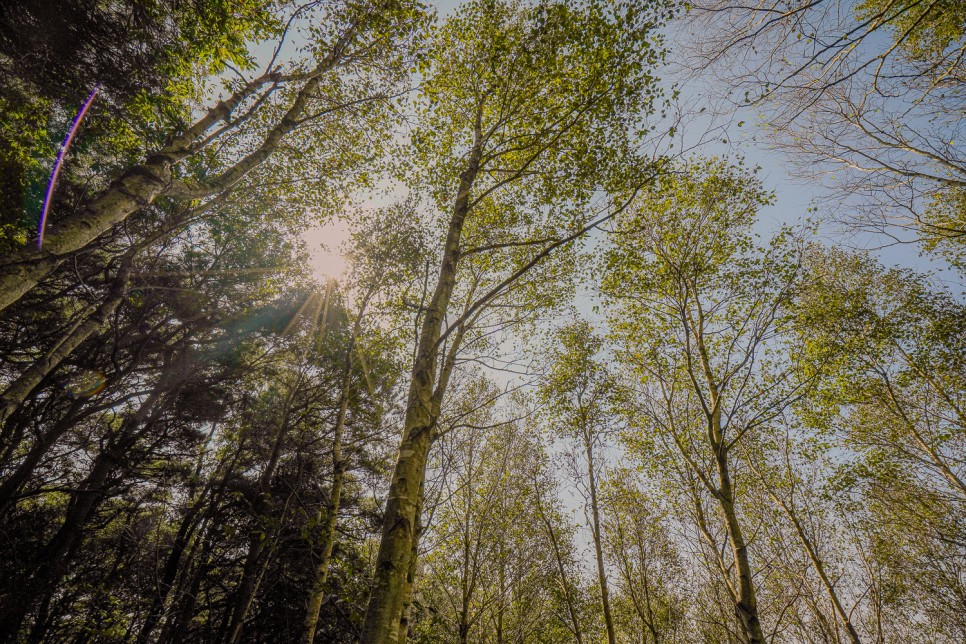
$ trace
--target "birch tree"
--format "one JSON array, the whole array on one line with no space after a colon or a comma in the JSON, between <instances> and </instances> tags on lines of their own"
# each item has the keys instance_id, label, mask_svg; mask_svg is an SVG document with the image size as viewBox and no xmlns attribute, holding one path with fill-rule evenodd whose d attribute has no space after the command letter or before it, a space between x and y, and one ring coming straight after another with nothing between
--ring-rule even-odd
<instances>
[{"instance_id":1,"label":"birch tree","mask_svg":"<svg viewBox=\"0 0 966 644\"><path fill-rule=\"evenodd\" d=\"M826 410L828 430L855 454L854 461L843 465L835 487L850 504L862 506L864 532L872 551L897 579L923 576L923 583L943 591L916 598L920 584L906 586L910 595L898 591L894 601L929 606L928 627L939 637L956 638L963 628L957 607L964 589L955 570L963 558L962 529L964 496L962 451L964 428L960 407L963 372L960 304L923 276L901 269L886 269L867 256L815 248L808 263L811 287L801 301L800 315L812 323L812 362L831 353L835 369L816 400L816 408ZM900 557L899 543L909 544Z\"/></svg>"},{"instance_id":2,"label":"birch tree","mask_svg":"<svg viewBox=\"0 0 966 644\"><path fill-rule=\"evenodd\" d=\"M639 397L630 420L654 447L661 446L672 460L665 461L691 502L692 517L704 542L706 555L723 582L737 617L741 641L756 643L766 640L756 581L759 575L749 535L749 517L742 508L748 488L735 450L798 396L805 381L792 365L770 372L769 353L782 340L782 313L797 271L793 251L781 238L759 250L749 230L758 208L771 199L750 170L718 160L698 161L683 169L680 177L668 176L650 194L645 206L620 222L612 251L608 252L605 297L614 304L613 321L623 359L639 379Z\"/></svg>"},{"instance_id":3,"label":"birch tree","mask_svg":"<svg viewBox=\"0 0 966 644\"><path fill-rule=\"evenodd\" d=\"M422 67L425 103L412 139L419 173L441 209L440 227L445 231L433 290L423 315L412 373L402 442L390 485L371 597L361 637L363 642L394 642L405 598L405 579L411 564L417 514L434 427L452 368L441 347L449 354L458 349L467 323L519 283L520 278L558 249L568 245L622 207L649 177L651 164L639 161L631 147L641 119L653 110L657 91L652 74L662 55L654 29L671 10L661 5L587 3L573 6L556 3L537 5L487 0L468 4L437 31ZM446 324L464 261L473 258L507 258L503 274L493 286L465 301L462 312ZM588 209L597 190L609 190L598 212Z\"/></svg>"},{"instance_id":4,"label":"birch tree","mask_svg":"<svg viewBox=\"0 0 966 644\"><path fill-rule=\"evenodd\" d=\"M611 607L607 568L604 557L605 537L599 488L603 479L603 458L601 453L606 446L606 438L612 418L608 408L615 384L604 366L595 358L603 343L586 322L577 322L559 330L555 338L558 344L549 350L551 362L542 393L549 412L549 423L566 439L573 442L582 453L582 467L575 467L580 485L587 501L587 510L596 560L597 580L604 624L608 642L615 644L617 637Z\"/></svg>"},{"instance_id":5,"label":"birch tree","mask_svg":"<svg viewBox=\"0 0 966 644\"><path fill-rule=\"evenodd\" d=\"M833 214L842 222L881 234L883 242L922 240L961 260L963 232L963 190L966 173L963 139L964 32L962 7L957 4L878 1L844 2L829 0L745 6L713 1L697 3L689 18L695 30L708 36L689 41L693 56L689 65L696 70L711 69L728 89L730 106L754 106L768 136L768 141L784 151L803 172L824 182L831 189Z\"/></svg>"},{"instance_id":6,"label":"birch tree","mask_svg":"<svg viewBox=\"0 0 966 644\"><path fill-rule=\"evenodd\" d=\"M269 159L280 145L308 124L334 126L332 134L373 126L375 122L366 118L356 121L352 105L385 104L405 84L405 62L411 41L424 25L422 4L389 0L372 4L339 3L315 9L312 57L287 69L272 62L261 74L229 82L226 97L203 109L199 119L171 133L163 146L147 154L142 162L121 171L117 177L68 216L55 216L50 222L41 247L28 246L8 254L0 265L0 311L18 300L71 255L83 249L134 214L162 198L202 203L233 187Z\"/></svg>"}]
</instances>

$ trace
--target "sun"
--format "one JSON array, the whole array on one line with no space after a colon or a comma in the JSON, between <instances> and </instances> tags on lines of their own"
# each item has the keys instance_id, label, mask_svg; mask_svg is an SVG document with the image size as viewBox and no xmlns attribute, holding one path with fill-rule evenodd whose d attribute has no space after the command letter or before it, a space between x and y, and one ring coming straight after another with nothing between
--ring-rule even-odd
<instances>
[{"instance_id":1,"label":"sun","mask_svg":"<svg viewBox=\"0 0 966 644\"><path fill-rule=\"evenodd\" d=\"M321 225L313 226L306 231L303 237L310 254L309 259L312 275L322 282L332 278L338 278L345 271L347 263L341 252L341 245L348 239L349 231L347 223L341 220L334 220Z\"/></svg>"}]
</instances>

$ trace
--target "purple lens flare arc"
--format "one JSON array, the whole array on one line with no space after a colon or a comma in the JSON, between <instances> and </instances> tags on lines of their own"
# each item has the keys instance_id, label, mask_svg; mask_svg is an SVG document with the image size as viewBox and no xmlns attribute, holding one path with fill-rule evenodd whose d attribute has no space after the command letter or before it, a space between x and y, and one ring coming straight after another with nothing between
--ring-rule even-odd
<instances>
[{"instance_id":1,"label":"purple lens flare arc","mask_svg":"<svg viewBox=\"0 0 966 644\"><path fill-rule=\"evenodd\" d=\"M38 229L37 246L39 250L42 246L48 212L52 199L52 195L67 151L78 129L80 124L101 87L97 84L85 100L74 118L57 155L48 184L43 203Z\"/></svg>"}]
</instances>

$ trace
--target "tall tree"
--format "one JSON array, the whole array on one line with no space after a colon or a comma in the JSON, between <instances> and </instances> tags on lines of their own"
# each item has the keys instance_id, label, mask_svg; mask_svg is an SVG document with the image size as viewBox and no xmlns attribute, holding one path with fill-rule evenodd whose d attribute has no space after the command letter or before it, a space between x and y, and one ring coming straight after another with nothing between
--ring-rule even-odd
<instances>
[{"instance_id":1,"label":"tall tree","mask_svg":"<svg viewBox=\"0 0 966 644\"><path fill-rule=\"evenodd\" d=\"M351 109L359 105L387 106L389 97L400 91L406 80L405 63L411 40L419 33L425 19L421 4L389 0L368 4L342 3L314 6L314 60L297 62L284 71L271 60L269 68L257 76L243 77L227 84L228 95L203 111L201 118L169 133L163 145L147 154L143 161L120 171L118 177L82 203L72 215L54 218L48 227L42 247L29 246L8 254L0 267L0 311L21 298L69 256L90 246L96 239L161 197L184 201L208 200L235 186L268 160L283 141L291 138L296 129L321 126L335 134L366 132L378 123L365 110ZM351 148L326 150L329 155L351 155ZM287 168L299 166L290 159Z\"/></svg>"},{"instance_id":2,"label":"tall tree","mask_svg":"<svg viewBox=\"0 0 966 644\"><path fill-rule=\"evenodd\" d=\"M786 151L802 172L825 181L832 190L834 214L849 224L885 235L885 244L895 239L922 239L945 250L954 258L962 259L964 185L966 181L966 158L963 146L963 90L966 79L963 10L961 3L864 0L857 2L833 0L785 3L771 2L746 6L711 0L696 3L689 18L695 29L708 37L690 39L693 66L698 74L713 69L714 79L726 82L733 107L754 106L773 144Z\"/></svg>"},{"instance_id":3,"label":"tall tree","mask_svg":"<svg viewBox=\"0 0 966 644\"><path fill-rule=\"evenodd\" d=\"M370 602L362 633L362 642L393 642L405 600L405 579L411 563L419 501L435 424L452 366L440 351L446 342L448 355L458 349L468 322L520 282L520 278L557 249L568 244L612 214L628 196L617 192L645 182L647 170L628 149L640 119L652 111L657 90L652 72L662 55L654 29L671 9L661 4L643 6L590 2L574 5L547 3L537 5L483 0L466 5L437 31L423 64L423 94L427 102L412 138L420 175L443 210L442 226L445 231L435 284L423 315L411 378L403 436L389 492ZM500 261L502 272L491 287L467 300L462 312L446 326L463 265L470 259L482 260ZM585 209L596 189L614 189L614 203L595 215Z\"/></svg>"},{"instance_id":4,"label":"tall tree","mask_svg":"<svg viewBox=\"0 0 966 644\"><path fill-rule=\"evenodd\" d=\"M589 517L597 569L597 578L606 635L609 644L617 644L616 632L611 607L607 573L604 558L604 520L601 515L601 500L599 490L601 483L602 458L599 454L606 447L605 439L612 417L608 409L615 382L595 357L602 347L602 340L594 334L587 322L577 322L561 329L554 338L558 344L549 350L551 363L543 390L551 424L555 430L578 444L583 452L583 471L579 478L585 490L589 506Z\"/></svg>"},{"instance_id":5,"label":"tall tree","mask_svg":"<svg viewBox=\"0 0 966 644\"><path fill-rule=\"evenodd\" d=\"M814 400L814 408L826 411L818 416L836 439L855 454L851 462L842 463L835 487L847 508L855 508L872 556L889 571L889 589L882 592L897 604L928 606L928 628L937 633L960 633L964 627L958 616L963 587L954 571L964 557L962 534L966 476L961 456L965 434L960 401L963 389L962 306L925 277L903 269L888 270L866 256L816 248L809 254L809 288L800 301L800 315L809 322L812 362L832 354L835 371ZM918 578L923 575L923 582L894 586L894 580ZM922 583L943 591L918 596ZM899 543L908 544L899 557Z\"/></svg>"},{"instance_id":6,"label":"tall tree","mask_svg":"<svg viewBox=\"0 0 966 644\"><path fill-rule=\"evenodd\" d=\"M782 312L797 273L793 250L780 236L766 249L757 249L750 231L757 209L771 199L751 170L719 160L697 160L679 176L668 176L659 182L643 206L621 222L613 250L607 254L606 298L615 304L614 323L623 358L640 380L640 395L631 421L657 445L665 444L680 485L691 498L693 517L706 545L706 552L725 585L739 623L742 641L765 642L747 514L742 513L742 498L747 489L738 477L737 447L799 396L805 382L793 365L766 371L769 352L782 346Z\"/></svg>"}]
</instances>

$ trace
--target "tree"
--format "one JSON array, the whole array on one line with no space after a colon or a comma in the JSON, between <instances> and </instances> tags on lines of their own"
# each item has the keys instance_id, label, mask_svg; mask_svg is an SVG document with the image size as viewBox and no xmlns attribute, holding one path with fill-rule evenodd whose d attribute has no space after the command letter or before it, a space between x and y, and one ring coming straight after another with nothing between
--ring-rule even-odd
<instances>
[{"instance_id":1,"label":"tree","mask_svg":"<svg viewBox=\"0 0 966 644\"><path fill-rule=\"evenodd\" d=\"M646 492L640 488L631 471L613 471L604 492L609 510L605 542L608 554L617 572L615 606L628 605L624 638L649 644L664 642L684 641L687 604L685 594L684 563L674 542L667 508L662 507L660 495ZM618 610L618 624L623 621ZM639 626L630 624L639 621Z\"/></svg>"},{"instance_id":2,"label":"tree","mask_svg":"<svg viewBox=\"0 0 966 644\"><path fill-rule=\"evenodd\" d=\"M428 454L453 361L468 324L488 306L520 284L520 278L557 249L566 246L621 208L634 188L645 182L648 168L636 159L629 146L640 118L652 111L657 90L651 71L662 55L653 30L671 9L662 5L615 7L593 2L572 7L559 3L532 6L486 0L469 4L437 31L423 65L425 107L412 139L419 172L438 204L450 203L441 222L445 231L436 282L423 314L411 377L402 443L388 494L382 537L362 642L393 642L403 608ZM490 289L465 301L463 312L444 328L465 261L506 257ZM604 214L588 214L585 208L597 189L612 189L616 204L603 208Z\"/></svg>"},{"instance_id":3,"label":"tree","mask_svg":"<svg viewBox=\"0 0 966 644\"><path fill-rule=\"evenodd\" d=\"M803 171L827 179L835 189L833 201L847 204L836 213L849 224L886 234L886 243L908 231L930 244L945 248L955 257L961 257L963 233L963 188L966 175L962 143L963 55L962 3L927 3L879 1L769 3L747 7L714 1L697 3L690 16L695 28L711 37L692 39L695 56L691 64L696 70L713 68L734 92L733 104L757 106L774 144L789 153Z\"/></svg>"},{"instance_id":4,"label":"tree","mask_svg":"<svg viewBox=\"0 0 966 644\"><path fill-rule=\"evenodd\" d=\"M347 415L353 394L353 370L362 370L364 378L369 378L366 354L368 350L363 347L365 324L372 315L370 305L378 305L417 278L419 266L415 264L421 256L420 231L411 227L404 218L396 218L407 213L407 205L401 204L376 213L354 232L349 253L352 263L347 279L354 289L355 303L343 306L353 319L344 351L339 398L332 439L332 479L327 507L319 515L319 522L325 521L320 547L321 553L314 582L309 598L302 641L307 644L313 642L321 605L325 598L326 584L336 537L336 531L342 491L347 465L343 455L343 436ZM378 359L385 359L381 354L389 348L383 345ZM329 289L334 288L334 283L330 283Z\"/></svg>"},{"instance_id":5,"label":"tree","mask_svg":"<svg viewBox=\"0 0 966 644\"><path fill-rule=\"evenodd\" d=\"M782 307L787 303L797 270L793 250L780 236L764 249L757 248L749 231L758 207L771 199L748 168L718 160L698 161L660 180L641 207L620 222L613 249L608 252L604 293L613 306L613 323L621 348L621 357L641 383L630 421L658 451L663 447L668 460L662 460L690 500L694 520L706 546L704 551L723 581L739 622L742 642L765 642L755 582L756 571L747 534L748 517L742 512L742 497L746 494L735 453L742 443L796 399L806 381L794 367L767 369L770 352L794 348L782 343Z\"/></svg>"},{"instance_id":6,"label":"tree","mask_svg":"<svg viewBox=\"0 0 966 644\"><path fill-rule=\"evenodd\" d=\"M422 539L428 547L417 592L420 613L412 629L415 641L453 640L461 642L560 641L569 635L568 602L574 601L571 533L549 495L546 467L548 461L539 437L525 420L501 418L518 410L512 402L501 410L496 407L491 382L478 381L461 400L463 431L445 433L435 454L441 486ZM545 522L530 521L535 505Z\"/></svg>"},{"instance_id":7,"label":"tree","mask_svg":"<svg viewBox=\"0 0 966 644\"><path fill-rule=\"evenodd\" d=\"M256 1L235 3L231 8L216 2L122 2L110 6L73 0L54 5L33 0L15 0L4 4L0 18L0 92L4 118L0 130L4 146L2 161L7 181L2 193L4 235L0 239L5 252L24 244L36 223L33 211L40 209L40 195L33 194L44 173L44 160L56 154L50 137L60 136L61 121L71 118L82 98L98 87L97 104L85 121L84 148L106 166L120 163L159 143L157 131L175 127L187 117L187 103L205 91L196 79L225 71L227 66L245 69L252 67L245 41L279 35L282 28L275 16L288 12L289 5ZM60 181L60 203L70 193L67 175Z\"/></svg>"},{"instance_id":8,"label":"tree","mask_svg":"<svg viewBox=\"0 0 966 644\"><path fill-rule=\"evenodd\" d=\"M254 78L244 77L228 84L229 95L208 108L197 121L169 133L168 140L140 163L122 170L116 179L85 201L75 213L52 222L41 249L28 247L9 254L0 267L0 310L5 309L38 284L69 256L88 247L96 239L162 197L184 202L206 201L230 189L267 161L282 141L306 123L319 124L335 133L357 132L373 126L365 111L353 111L351 106L370 104L384 107L404 80L404 63L410 41L423 25L421 4L395 1L370 5L334 4L315 16L316 61L295 65L288 72L274 66Z\"/></svg>"},{"instance_id":9,"label":"tree","mask_svg":"<svg viewBox=\"0 0 966 644\"><path fill-rule=\"evenodd\" d=\"M615 383L606 370L595 358L603 344L586 322L577 322L561 329L555 338L559 344L550 350L550 368L542 390L549 413L549 424L566 437L577 442L583 450L585 471L579 476L589 504L589 516L596 558L598 584L607 639L610 644L616 644L616 633L611 609L604 554L604 537L598 489L600 485L602 464L600 456L594 454L603 448L609 420L608 405Z\"/></svg>"},{"instance_id":10,"label":"tree","mask_svg":"<svg viewBox=\"0 0 966 644\"><path fill-rule=\"evenodd\" d=\"M963 558L962 531L964 492L961 454L964 436L963 418L959 412L963 373L960 305L924 277L907 270L886 269L866 256L816 248L809 256L809 287L798 309L811 328L811 363L832 354L835 369L815 401L816 408L826 410L825 425L856 456L842 465L835 483L839 492L856 510L872 556L888 570L890 590L896 604L928 606L927 627L939 637L956 638L964 627L958 617L962 585L948 565ZM936 590L925 597L917 594L925 585ZM898 553L902 543L908 546L901 557ZM921 583L908 582L923 575Z\"/></svg>"}]
</instances>

